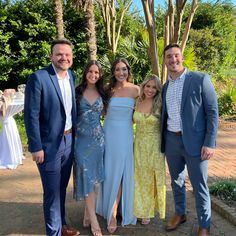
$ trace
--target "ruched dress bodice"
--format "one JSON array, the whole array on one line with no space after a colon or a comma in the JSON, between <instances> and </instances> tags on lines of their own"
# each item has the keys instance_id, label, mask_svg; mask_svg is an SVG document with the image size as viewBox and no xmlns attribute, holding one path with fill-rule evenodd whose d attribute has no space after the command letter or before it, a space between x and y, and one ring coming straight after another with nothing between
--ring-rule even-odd
<instances>
[{"instance_id":1,"label":"ruched dress bodice","mask_svg":"<svg viewBox=\"0 0 236 236\"><path fill-rule=\"evenodd\" d=\"M115 121L121 122L125 121L129 123L130 125L132 122L132 117L133 113L134 105L135 100L131 98L121 97L113 97L115 98L111 98L111 100L109 104L108 110L105 121L113 120L117 120Z\"/></svg>"}]
</instances>

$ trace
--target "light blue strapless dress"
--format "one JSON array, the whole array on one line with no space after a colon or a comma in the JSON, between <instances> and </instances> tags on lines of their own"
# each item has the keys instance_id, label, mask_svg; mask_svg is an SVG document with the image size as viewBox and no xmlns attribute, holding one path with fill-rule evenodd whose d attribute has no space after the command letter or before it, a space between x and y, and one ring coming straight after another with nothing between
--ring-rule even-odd
<instances>
[{"instance_id":1,"label":"light blue strapless dress","mask_svg":"<svg viewBox=\"0 0 236 236\"><path fill-rule=\"evenodd\" d=\"M115 97L110 100L104 126L105 138L105 156L104 161L105 175L105 179L98 195L97 209L97 213L101 215L107 220L107 224L109 225L111 219L113 206L117 195L120 184L122 185L122 194L120 204L120 213L122 217L122 226L130 224L136 224L136 219L133 214L134 190L134 172L133 149L133 131L132 118L135 101L133 98L121 97Z\"/></svg>"}]
</instances>

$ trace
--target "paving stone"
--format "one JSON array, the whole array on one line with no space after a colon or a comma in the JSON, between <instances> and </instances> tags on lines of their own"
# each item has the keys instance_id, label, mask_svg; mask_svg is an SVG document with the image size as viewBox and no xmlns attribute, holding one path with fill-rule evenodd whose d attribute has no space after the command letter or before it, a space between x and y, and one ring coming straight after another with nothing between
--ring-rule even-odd
<instances>
[{"instance_id":1,"label":"paving stone","mask_svg":"<svg viewBox=\"0 0 236 236\"><path fill-rule=\"evenodd\" d=\"M26 153L26 158L20 166L14 170L0 170L0 236L21 236L40 236L44 235L44 228L42 204L42 189L37 168L28 153ZM188 179L186 184L187 190L187 221L183 224L175 231L166 233L164 229L166 222L172 215L174 211L173 202L173 198L170 186L170 179L167 171L167 207L166 220L160 220L157 216L152 220L150 225L144 226L139 223L135 226L121 227L120 225L115 235L157 236L192 236L196 235L198 225L195 207L195 202L191 185ZM218 136L217 147L215 155L209 162L209 183L213 183L216 179L223 178L236 177L236 130L226 130L220 129ZM69 224L81 230L81 236L91 235L90 229L82 227L82 223L84 207L84 201L77 202L72 198L73 188L72 178L68 186L67 205L67 216ZM223 217L217 212L213 210L212 215L211 236L236 236L236 227L228 220ZM109 235L106 229L106 222L99 216L99 220L104 236ZM215 204L219 207L221 203Z\"/></svg>"}]
</instances>

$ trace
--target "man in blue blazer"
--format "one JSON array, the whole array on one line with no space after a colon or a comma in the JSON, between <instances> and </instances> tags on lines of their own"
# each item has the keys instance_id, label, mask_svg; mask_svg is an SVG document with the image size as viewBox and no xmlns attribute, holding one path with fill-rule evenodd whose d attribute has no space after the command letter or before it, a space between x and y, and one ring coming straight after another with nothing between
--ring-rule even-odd
<instances>
[{"instance_id":1,"label":"man in blue blazer","mask_svg":"<svg viewBox=\"0 0 236 236\"><path fill-rule=\"evenodd\" d=\"M53 41L51 47L51 63L49 66L37 71L30 75L27 84L25 94L24 116L25 124L28 140L29 150L32 154L33 159L36 163L40 174L43 188L43 202L44 216L46 228L46 234L52 236L74 236L79 235L78 231L67 226L65 218L65 206L66 190L69 180L71 172L73 157L74 134L76 122L76 106L74 86L75 77L69 69L73 62L72 45L70 41L63 39Z\"/></svg>"},{"instance_id":2,"label":"man in blue blazer","mask_svg":"<svg viewBox=\"0 0 236 236\"><path fill-rule=\"evenodd\" d=\"M175 230L178 226L186 221L186 191L184 181L181 181L181 178L184 174L185 165L187 166L188 174L192 185L195 198L199 227L197 236L209 235L210 222L211 218L211 209L209 189L207 184L208 170L208 160L213 156L216 143L217 130L218 126L218 109L216 93L212 84L210 78L207 74L198 72L191 72L183 67L183 57L181 49L176 43L165 47L164 52L164 58L168 73L168 81L163 87L163 102L161 124L161 133L162 137L161 150L166 156L167 161L171 178L171 184L174 197L175 209L175 213L166 226L167 231Z\"/></svg>"}]
</instances>

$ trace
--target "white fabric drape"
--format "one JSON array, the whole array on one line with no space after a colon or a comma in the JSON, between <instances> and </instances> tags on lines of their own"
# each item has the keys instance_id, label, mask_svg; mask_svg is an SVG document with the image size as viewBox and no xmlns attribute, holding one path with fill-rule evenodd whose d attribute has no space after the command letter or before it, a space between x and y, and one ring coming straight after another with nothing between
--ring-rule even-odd
<instances>
[{"instance_id":1,"label":"white fabric drape","mask_svg":"<svg viewBox=\"0 0 236 236\"><path fill-rule=\"evenodd\" d=\"M22 146L18 130L14 119L13 116L23 110L24 106L24 102L22 98L21 100L13 100L13 102L7 107L5 116L0 116L0 120L2 123L2 130L0 134L0 169L14 169L20 164L22 164L22 159L24 159L23 153Z\"/></svg>"}]
</instances>

